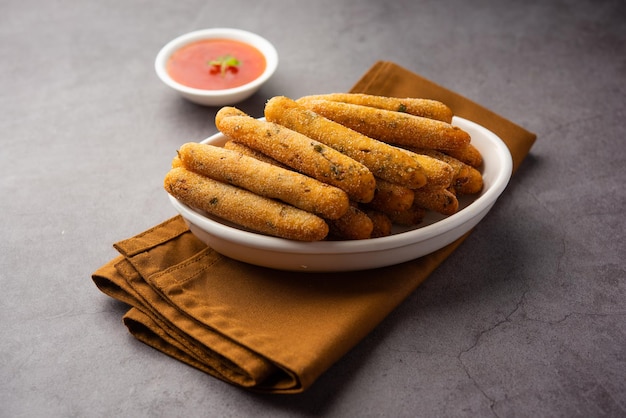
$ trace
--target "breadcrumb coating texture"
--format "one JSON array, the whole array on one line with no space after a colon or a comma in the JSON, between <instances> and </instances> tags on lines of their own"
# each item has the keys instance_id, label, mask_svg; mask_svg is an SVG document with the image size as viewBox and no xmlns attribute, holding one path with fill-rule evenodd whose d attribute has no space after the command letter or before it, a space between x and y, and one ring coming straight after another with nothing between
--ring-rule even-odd
<instances>
[{"instance_id":1,"label":"breadcrumb coating texture","mask_svg":"<svg viewBox=\"0 0 626 418\"><path fill-rule=\"evenodd\" d=\"M243 189L214 180L181 167L170 169L165 178L164 185L166 191L187 205L260 233L300 241L317 241L322 240L328 235L328 226L324 220L313 214L253 193Z\"/></svg>"}]
</instances>

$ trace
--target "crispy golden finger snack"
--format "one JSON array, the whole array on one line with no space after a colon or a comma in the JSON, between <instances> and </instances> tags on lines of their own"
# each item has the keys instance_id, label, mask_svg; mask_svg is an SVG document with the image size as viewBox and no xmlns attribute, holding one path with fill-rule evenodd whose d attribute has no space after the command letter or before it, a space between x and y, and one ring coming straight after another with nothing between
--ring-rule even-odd
<instances>
[{"instance_id":1,"label":"crispy golden finger snack","mask_svg":"<svg viewBox=\"0 0 626 418\"><path fill-rule=\"evenodd\" d=\"M354 240L371 238L374 227L373 221L366 213L359 209L357 204L351 204L345 215L338 219L327 221L331 235L341 239Z\"/></svg>"},{"instance_id":2,"label":"crispy golden finger snack","mask_svg":"<svg viewBox=\"0 0 626 418\"><path fill-rule=\"evenodd\" d=\"M231 150L211 145L192 143L183 144L179 149L178 154L184 165L188 169L216 180L243 188L262 196L280 200L296 207L316 214L324 218L333 219L339 218L347 212L349 205L349 198L343 190L318 181L305 175L270 164Z\"/></svg>"},{"instance_id":3,"label":"crispy golden finger snack","mask_svg":"<svg viewBox=\"0 0 626 418\"><path fill-rule=\"evenodd\" d=\"M451 150L446 150L445 153L475 168L479 168L482 164L483 160L480 151L470 143L465 146L457 149Z\"/></svg>"},{"instance_id":4,"label":"crispy golden finger snack","mask_svg":"<svg viewBox=\"0 0 626 418\"><path fill-rule=\"evenodd\" d=\"M457 193L464 194L475 194L481 192L483 185L483 181L481 173L473 167L449 155L433 150L422 150L417 152L422 153L442 161L450 165L454 171L452 183L451 185Z\"/></svg>"},{"instance_id":5,"label":"crispy golden finger snack","mask_svg":"<svg viewBox=\"0 0 626 418\"><path fill-rule=\"evenodd\" d=\"M325 100L367 106L387 110L401 112L423 117L439 120L449 123L452 121L453 113L451 109L443 103L435 100L419 98L401 98L381 96L356 93L332 93L326 94L306 96L302 99L309 100Z\"/></svg>"},{"instance_id":6,"label":"crispy golden finger snack","mask_svg":"<svg viewBox=\"0 0 626 418\"><path fill-rule=\"evenodd\" d=\"M277 123L327 145L365 165L376 177L411 188L418 188L426 185L426 177L418 162L399 149L386 143L373 139L317 114L289 98L282 96L270 98L265 107L265 116L268 121Z\"/></svg>"},{"instance_id":7,"label":"crispy golden finger snack","mask_svg":"<svg viewBox=\"0 0 626 418\"><path fill-rule=\"evenodd\" d=\"M324 100L317 100L299 99L297 102L325 117L359 132L365 135L385 142L402 146L435 149L443 151L461 148L470 143L470 135L463 130L448 123L432 119L416 116L410 114L339 102Z\"/></svg>"},{"instance_id":8,"label":"crispy golden finger snack","mask_svg":"<svg viewBox=\"0 0 626 418\"><path fill-rule=\"evenodd\" d=\"M219 124L221 120L222 119L226 117L233 116L248 116L249 118L249 115L241 110L235 107L229 106L225 106L220 109L216 115L216 124L217 125L219 130Z\"/></svg>"},{"instance_id":9,"label":"crispy golden finger snack","mask_svg":"<svg viewBox=\"0 0 626 418\"><path fill-rule=\"evenodd\" d=\"M417 153L407 150L411 153L412 157L416 159L422 167L426 175L428 187L436 187L447 188L452 183L454 172L453 168L447 163L431 156Z\"/></svg>"},{"instance_id":10,"label":"crispy golden finger snack","mask_svg":"<svg viewBox=\"0 0 626 418\"><path fill-rule=\"evenodd\" d=\"M178 155L172 159L171 168L183 167L183 165L182 161Z\"/></svg>"},{"instance_id":11,"label":"crispy golden finger snack","mask_svg":"<svg viewBox=\"0 0 626 418\"><path fill-rule=\"evenodd\" d=\"M257 159L273 165L279 166L283 168L288 168L285 165L266 155L243 144L230 140L225 143L224 148L227 149L232 150Z\"/></svg>"},{"instance_id":12,"label":"crispy golden finger snack","mask_svg":"<svg viewBox=\"0 0 626 418\"><path fill-rule=\"evenodd\" d=\"M456 195L447 189L439 188L430 188L427 187L415 190L414 203L417 206L445 215L451 215L457 212L459 205Z\"/></svg>"},{"instance_id":13,"label":"crispy golden finger snack","mask_svg":"<svg viewBox=\"0 0 626 418\"><path fill-rule=\"evenodd\" d=\"M358 94L334 93L302 97L296 101L283 96L272 97L265 105L265 120L256 119L234 107L224 107L216 113L215 123L227 140L223 148L208 144L188 143L181 146L164 181L165 189L184 203L259 233L301 241L316 241L326 239L356 240L386 236L392 234L392 225L415 226L422 223L427 212L432 211L448 216L460 210L457 195L476 194L482 190L483 181L481 173L482 155L472 144L468 133L450 124L452 112L445 104L429 99L396 98Z\"/></svg>"},{"instance_id":14,"label":"crispy golden finger snack","mask_svg":"<svg viewBox=\"0 0 626 418\"><path fill-rule=\"evenodd\" d=\"M256 119L249 116L232 115L232 108L221 108L216 117L216 123L219 130L232 139L259 151L298 171L308 175L320 181L337 187L345 191L352 200L359 202L368 202L373 198L375 187L375 179L370 170L360 163L328 146L276 123Z\"/></svg>"},{"instance_id":15,"label":"crispy golden finger snack","mask_svg":"<svg viewBox=\"0 0 626 418\"><path fill-rule=\"evenodd\" d=\"M459 171L459 174L453 184L453 187L458 194L469 195L480 193L482 191L484 184L482 174L478 170L468 165L463 165Z\"/></svg>"},{"instance_id":16,"label":"crispy golden finger snack","mask_svg":"<svg viewBox=\"0 0 626 418\"><path fill-rule=\"evenodd\" d=\"M379 179L377 179L376 191L373 200L366 204L367 207L384 213L388 213L402 211L409 209L412 205L414 200L414 191L411 189Z\"/></svg>"},{"instance_id":17,"label":"crispy golden finger snack","mask_svg":"<svg viewBox=\"0 0 626 418\"><path fill-rule=\"evenodd\" d=\"M391 213L387 214L387 215L394 224L405 226L414 226L420 224L423 220L426 214L426 209L422 207L418 206L414 204L412 207L405 211Z\"/></svg>"},{"instance_id":18,"label":"crispy golden finger snack","mask_svg":"<svg viewBox=\"0 0 626 418\"><path fill-rule=\"evenodd\" d=\"M300 241L318 241L324 239L328 233L328 226L324 220L313 214L265 197L259 196L246 190L214 180L181 167L170 170L164 179L164 187L166 191L187 205L204 211L239 225L264 234Z\"/></svg>"},{"instance_id":19,"label":"crispy golden finger snack","mask_svg":"<svg viewBox=\"0 0 626 418\"><path fill-rule=\"evenodd\" d=\"M371 220L373 225L373 229L371 234L371 238L385 237L391 235L392 229L392 222L390 218L385 214L381 212L375 210L369 209L364 209L364 211Z\"/></svg>"}]
</instances>

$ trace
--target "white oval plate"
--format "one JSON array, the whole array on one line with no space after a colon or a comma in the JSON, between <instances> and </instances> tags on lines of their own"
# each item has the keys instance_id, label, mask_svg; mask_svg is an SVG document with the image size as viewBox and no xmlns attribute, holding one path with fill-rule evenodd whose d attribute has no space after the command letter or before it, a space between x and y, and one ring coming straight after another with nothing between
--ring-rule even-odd
<instances>
[{"instance_id":1,"label":"white oval plate","mask_svg":"<svg viewBox=\"0 0 626 418\"><path fill-rule=\"evenodd\" d=\"M499 137L482 126L463 118L453 117L453 124L468 132L471 136L473 145L480 151L483 157L482 171L484 186L480 195L459 198L459 212L447 217L430 212L421 224L410 228L395 228L391 236L361 240L306 242L301 242L263 235L245 230L225 221L189 207L169 194L170 201L185 220L193 234L218 252L234 259L256 265L280 270L310 272L328 272L353 271L383 267L408 261L431 253L455 241L473 228L490 210L509 182L512 171L512 160L509 150ZM227 139L219 132L201 142L223 147Z\"/></svg>"}]
</instances>

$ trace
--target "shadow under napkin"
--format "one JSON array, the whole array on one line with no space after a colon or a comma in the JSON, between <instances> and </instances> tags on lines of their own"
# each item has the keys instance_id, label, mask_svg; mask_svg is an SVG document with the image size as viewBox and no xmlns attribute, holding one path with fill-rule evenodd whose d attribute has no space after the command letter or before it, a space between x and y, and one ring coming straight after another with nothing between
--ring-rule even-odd
<instances>
[{"instance_id":1,"label":"shadow under napkin","mask_svg":"<svg viewBox=\"0 0 626 418\"><path fill-rule=\"evenodd\" d=\"M134 336L148 345L222 380L255 391L277 393L295 393L305 391L323 373L361 340L426 279L429 275L466 237L428 256L399 265L361 272L320 274L284 272L253 266L224 257L207 247L190 233L182 218L177 216L136 236L115 244L121 255L97 270L91 277L101 291L132 306L124 316L124 322ZM350 91L390 96L433 98L449 104L457 115L470 119L496 132L508 145L513 155L515 170L527 154L535 139L534 135L493 113L392 63L382 61L375 64Z\"/></svg>"}]
</instances>

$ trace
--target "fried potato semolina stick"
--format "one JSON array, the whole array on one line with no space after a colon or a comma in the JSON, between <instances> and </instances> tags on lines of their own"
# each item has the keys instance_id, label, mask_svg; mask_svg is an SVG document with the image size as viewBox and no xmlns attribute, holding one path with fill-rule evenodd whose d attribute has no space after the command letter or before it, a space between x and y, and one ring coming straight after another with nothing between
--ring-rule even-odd
<instances>
[{"instance_id":1,"label":"fried potato semolina stick","mask_svg":"<svg viewBox=\"0 0 626 418\"><path fill-rule=\"evenodd\" d=\"M230 108L226 107L221 109L216 116L216 123L219 130L231 139L244 144L300 172L323 182L337 187L345 191L352 200L359 202L368 202L373 198L375 187L375 178L369 169L360 163L328 146L299 133L273 122L259 120L248 116L228 115Z\"/></svg>"},{"instance_id":2,"label":"fried potato semolina stick","mask_svg":"<svg viewBox=\"0 0 626 418\"><path fill-rule=\"evenodd\" d=\"M445 162L431 156L418 153L408 150L411 156L420 164L426 175L427 181L426 187L433 187L448 188L452 182L454 173L453 168Z\"/></svg>"},{"instance_id":3,"label":"fried potato semolina stick","mask_svg":"<svg viewBox=\"0 0 626 418\"><path fill-rule=\"evenodd\" d=\"M475 194L480 192L483 187L483 179L481 173L475 168L447 154L432 150L416 150L416 152L433 157L448 164L453 168L454 172L453 178L451 186L458 194Z\"/></svg>"},{"instance_id":4,"label":"fried potato semolina stick","mask_svg":"<svg viewBox=\"0 0 626 418\"><path fill-rule=\"evenodd\" d=\"M326 100L346 103L367 106L387 110L395 111L438 120L449 123L452 121L453 113L449 107L440 101L430 99L418 98L402 98L381 96L358 93L331 93L326 94L306 96L302 99L309 100Z\"/></svg>"},{"instance_id":5,"label":"fried potato semolina stick","mask_svg":"<svg viewBox=\"0 0 626 418\"><path fill-rule=\"evenodd\" d=\"M171 168L183 167L183 163L179 156L177 155L172 159Z\"/></svg>"},{"instance_id":6,"label":"fried potato semolina stick","mask_svg":"<svg viewBox=\"0 0 626 418\"><path fill-rule=\"evenodd\" d=\"M470 195L479 193L483 190L484 183L482 175L478 170L466 164L460 171L457 180L452 184L457 193L466 195Z\"/></svg>"},{"instance_id":7,"label":"fried potato semolina stick","mask_svg":"<svg viewBox=\"0 0 626 418\"><path fill-rule=\"evenodd\" d=\"M268 121L272 121L305 135L337 150L363 164L377 177L411 188L420 188L426 183L426 178L418 162L408 156L401 150L384 142L373 139L318 114L310 110L291 99L283 96L276 96L267 101L265 108L265 116Z\"/></svg>"},{"instance_id":8,"label":"fried potato semolina stick","mask_svg":"<svg viewBox=\"0 0 626 418\"><path fill-rule=\"evenodd\" d=\"M353 202L344 216L334 220L327 220L329 229L331 235L341 239L354 240L366 239L370 238L374 227L372 219Z\"/></svg>"},{"instance_id":9,"label":"fried potato semolina stick","mask_svg":"<svg viewBox=\"0 0 626 418\"><path fill-rule=\"evenodd\" d=\"M349 205L349 197L343 190L318 181L303 174L267 163L241 153L212 145L191 142L182 145L177 153L187 169L219 181L240 187L262 196L280 200L296 207L329 219L339 218L347 212Z\"/></svg>"},{"instance_id":10,"label":"fried potato semolina stick","mask_svg":"<svg viewBox=\"0 0 626 418\"><path fill-rule=\"evenodd\" d=\"M284 168L288 168L285 165L266 155L243 144L239 143L235 141L229 140L224 144L224 148L235 151L248 156L258 159L258 160Z\"/></svg>"},{"instance_id":11,"label":"fried potato semolina stick","mask_svg":"<svg viewBox=\"0 0 626 418\"><path fill-rule=\"evenodd\" d=\"M420 224L423 220L426 214L426 209L423 208L416 205L413 205L412 207L404 211L398 212L388 213L387 215L394 224L405 226L414 226Z\"/></svg>"},{"instance_id":12,"label":"fried potato semolina stick","mask_svg":"<svg viewBox=\"0 0 626 418\"><path fill-rule=\"evenodd\" d=\"M462 147L469 143L471 139L468 133L461 129L445 122L398 112L364 106L325 100L318 100L298 99L298 103L325 117L359 132L367 136L395 145L437 149L442 151L457 149Z\"/></svg>"},{"instance_id":13,"label":"fried potato semolina stick","mask_svg":"<svg viewBox=\"0 0 626 418\"><path fill-rule=\"evenodd\" d=\"M447 189L441 188L431 188L425 187L414 191L414 205L445 215L451 215L457 212L459 205L456 195Z\"/></svg>"},{"instance_id":14,"label":"fried potato semolina stick","mask_svg":"<svg viewBox=\"0 0 626 418\"><path fill-rule=\"evenodd\" d=\"M373 229L370 237L373 238L383 237L391 235L392 229L392 222L390 218L385 214L376 210L364 208L363 210L371 220L373 225Z\"/></svg>"},{"instance_id":15,"label":"fried potato semolina stick","mask_svg":"<svg viewBox=\"0 0 626 418\"><path fill-rule=\"evenodd\" d=\"M164 178L164 187L166 191L187 205L201 210L257 232L283 238L301 241L321 241L328 235L328 226L324 220L313 214L256 194L243 189L214 180L181 167L170 170Z\"/></svg>"},{"instance_id":16,"label":"fried potato semolina stick","mask_svg":"<svg viewBox=\"0 0 626 418\"><path fill-rule=\"evenodd\" d=\"M457 149L451 150L445 150L444 152L449 155L473 167L478 169L482 165L483 161L482 155L478 149L471 143L463 147Z\"/></svg>"},{"instance_id":17,"label":"fried potato semolina stick","mask_svg":"<svg viewBox=\"0 0 626 418\"><path fill-rule=\"evenodd\" d=\"M231 106L225 106L221 108L220 109L216 115L216 125L218 124L220 120L226 117L231 116L245 116L252 117L243 111L235 107ZM219 130L219 125L218 128Z\"/></svg>"},{"instance_id":18,"label":"fried potato semolina stick","mask_svg":"<svg viewBox=\"0 0 626 418\"><path fill-rule=\"evenodd\" d=\"M403 211L408 209L412 206L414 199L414 192L413 190L397 184L391 183L381 179L377 179L376 190L374 197L371 201L365 204L366 207L385 213Z\"/></svg>"}]
</instances>

